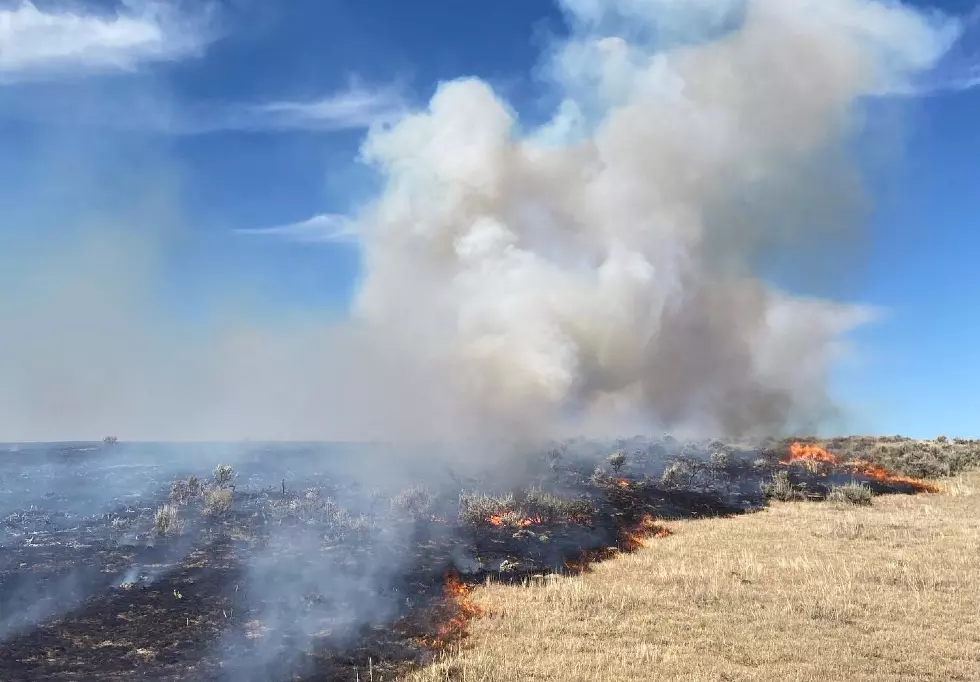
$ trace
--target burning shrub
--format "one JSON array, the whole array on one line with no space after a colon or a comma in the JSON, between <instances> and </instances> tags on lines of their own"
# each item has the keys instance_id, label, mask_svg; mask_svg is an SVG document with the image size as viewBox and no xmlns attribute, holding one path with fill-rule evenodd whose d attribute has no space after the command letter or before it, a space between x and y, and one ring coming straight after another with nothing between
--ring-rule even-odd
<instances>
[{"instance_id":1,"label":"burning shrub","mask_svg":"<svg viewBox=\"0 0 980 682\"><path fill-rule=\"evenodd\" d=\"M847 484L833 487L827 497L828 501L844 504L848 504L864 506L871 505L873 501L873 494L870 488L858 482L852 482Z\"/></svg>"},{"instance_id":2,"label":"burning shrub","mask_svg":"<svg viewBox=\"0 0 980 682\"><path fill-rule=\"evenodd\" d=\"M179 535L183 527L183 522L179 515L179 509L174 505L166 504L158 508L155 515L154 524L154 529L157 535L164 536L174 536Z\"/></svg>"},{"instance_id":3,"label":"burning shrub","mask_svg":"<svg viewBox=\"0 0 980 682\"><path fill-rule=\"evenodd\" d=\"M843 462L857 460L869 462L893 474L918 479L932 479L953 476L965 470L980 466L980 448L977 443L961 439L950 439L941 437L934 441L918 441L897 436L875 438L865 437L839 438L826 442L827 448L838 455L838 459Z\"/></svg>"},{"instance_id":4,"label":"burning shrub","mask_svg":"<svg viewBox=\"0 0 980 682\"><path fill-rule=\"evenodd\" d=\"M235 474L232 467L228 465L218 465L214 470L212 478L212 485L217 488L222 489L229 487L231 487L235 478Z\"/></svg>"},{"instance_id":5,"label":"burning shrub","mask_svg":"<svg viewBox=\"0 0 980 682\"><path fill-rule=\"evenodd\" d=\"M421 520L432 516L435 504L435 497L431 492L424 488L420 487L413 487L403 491L394 497L391 501L392 508L408 515L417 520Z\"/></svg>"},{"instance_id":6,"label":"burning shrub","mask_svg":"<svg viewBox=\"0 0 980 682\"><path fill-rule=\"evenodd\" d=\"M626 463L627 459L627 455L624 451L620 450L608 456L607 461L614 472L618 473Z\"/></svg>"},{"instance_id":7,"label":"burning shrub","mask_svg":"<svg viewBox=\"0 0 980 682\"><path fill-rule=\"evenodd\" d=\"M512 495L498 497L480 493L475 494L466 492L460 494L459 503L459 518L464 524L474 525L485 523L492 518L501 517L511 512L515 506L515 501Z\"/></svg>"},{"instance_id":8,"label":"burning shrub","mask_svg":"<svg viewBox=\"0 0 980 682\"><path fill-rule=\"evenodd\" d=\"M767 499L785 501L793 501L805 499L802 490L797 486L793 485L788 471L780 470L773 474L771 482L763 483L762 486L763 493Z\"/></svg>"},{"instance_id":9,"label":"burning shrub","mask_svg":"<svg viewBox=\"0 0 980 682\"><path fill-rule=\"evenodd\" d=\"M204 512L209 515L215 516L224 514L228 512L232 509L233 499L233 493L229 490L223 490L209 489L204 492Z\"/></svg>"}]
</instances>

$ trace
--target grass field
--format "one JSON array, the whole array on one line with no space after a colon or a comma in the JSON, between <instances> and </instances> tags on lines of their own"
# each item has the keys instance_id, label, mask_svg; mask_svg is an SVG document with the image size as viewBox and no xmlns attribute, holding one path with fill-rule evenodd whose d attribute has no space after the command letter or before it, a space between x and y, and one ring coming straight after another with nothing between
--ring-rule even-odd
<instances>
[{"instance_id":1,"label":"grass field","mask_svg":"<svg viewBox=\"0 0 980 682\"><path fill-rule=\"evenodd\" d=\"M712 681L793 680L980 680L980 473L970 472L943 481L943 494L877 497L871 506L824 503L776 503L765 511L743 517L670 523L671 536L650 541L640 551L595 566L587 573L573 577L553 576L519 586L487 585L471 595L489 614L471 622L466 646L447 653L438 663L410 675L411 682L462 680L469 682L684 680Z\"/></svg>"}]
</instances>

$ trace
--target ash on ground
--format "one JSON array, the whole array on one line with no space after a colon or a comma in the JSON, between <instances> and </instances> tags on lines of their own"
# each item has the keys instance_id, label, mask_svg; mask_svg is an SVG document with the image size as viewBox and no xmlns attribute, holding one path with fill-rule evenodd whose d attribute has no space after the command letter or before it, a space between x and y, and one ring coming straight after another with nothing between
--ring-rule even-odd
<instances>
[{"instance_id":1,"label":"ash on ground","mask_svg":"<svg viewBox=\"0 0 980 682\"><path fill-rule=\"evenodd\" d=\"M763 508L768 498L823 499L841 486L858 484L872 494L921 492L929 487L860 459L846 461L815 446L772 441L751 447L712 442L682 443L669 437L601 443L579 441L548 446L483 471L457 471L445 464L417 476L421 485L405 486L406 474L391 475L390 454L381 449L320 445L254 446L228 466L178 472L160 462L209 462L204 451L181 457L127 444L7 448L0 463L0 674L3 680L355 680L369 673L390 680L398 670L427 661L445 630L437 615L448 575L471 584L490 578L509 581L582 568L591 560L634 549L629 531L649 521L742 514Z\"/></svg>"}]
</instances>

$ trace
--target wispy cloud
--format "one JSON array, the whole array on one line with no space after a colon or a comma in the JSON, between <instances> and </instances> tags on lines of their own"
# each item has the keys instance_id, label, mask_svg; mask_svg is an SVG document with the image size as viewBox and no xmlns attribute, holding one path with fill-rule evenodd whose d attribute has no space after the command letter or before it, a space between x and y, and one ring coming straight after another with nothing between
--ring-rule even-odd
<instances>
[{"instance_id":1,"label":"wispy cloud","mask_svg":"<svg viewBox=\"0 0 980 682\"><path fill-rule=\"evenodd\" d=\"M910 83L892 89L884 94L888 96L903 97L926 97L967 91L980 86L980 2L971 12L957 20L955 38L935 67L924 73Z\"/></svg>"},{"instance_id":2,"label":"wispy cloud","mask_svg":"<svg viewBox=\"0 0 980 682\"><path fill-rule=\"evenodd\" d=\"M236 231L240 234L269 236L302 243L323 243L352 242L357 240L358 234L355 222L347 216L336 214L319 214L303 221L277 226L262 228L240 229Z\"/></svg>"},{"instance_id":3,"label":"wispy cloud","mask_svg":"<svg viewBox=\"0 0 980 682\"><path fill-rule=\"evenodd\" d=\"M389 123L398 119L408 111L409 106L401 88L395 84L372 88L353 82L349 87L322 97L305 100L285 100L242 106L231 110L218 125L229 128L264 130L284 130L295 129L328 131L366 128L376 123Z\"/></svg>"},{"instance_id":4,"label":"wispy cloud","mask_svg":"<svg viewBox=\"0 0 980 682\"><path fill-rule=\"evenodd\" d=\"M60 75L98 72L133 71L145 62L164 61L199 55L214 36L210 28L211 6L203 1L192 15L183 13L174 4L148 0L124 0L121 8L112 13L86 11L77 6L42 9L29 0L22 0L19 4L0 9L0 82L23 81Z\"/></svg>"}]
</instances>

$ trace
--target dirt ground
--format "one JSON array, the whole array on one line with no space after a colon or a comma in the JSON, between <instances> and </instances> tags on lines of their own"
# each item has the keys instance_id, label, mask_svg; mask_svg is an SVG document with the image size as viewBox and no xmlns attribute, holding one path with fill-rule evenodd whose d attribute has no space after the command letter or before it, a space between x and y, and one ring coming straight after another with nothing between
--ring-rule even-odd
<instances>
[{"instance_id":1,"label":"dirt ground","mask_svg":"<svg viewBox=\"0 0 980 682\"><path fill-rule=\"evenodd\" d=\"M972 472L941 482L942 494L877 497L869 508L829 503L778 503L759 513L740 517L670 523L671 536L649 541L647 547L573 577L551 576L514 586L490 584L474 591L473 598L490 615L472 622L467 643L436 664L405 678L410 682L462 680L469 682L664 680L730 681L857 680L880 682L906 680L980 680L980 473Z\"/></svg>"}]
</instances>

